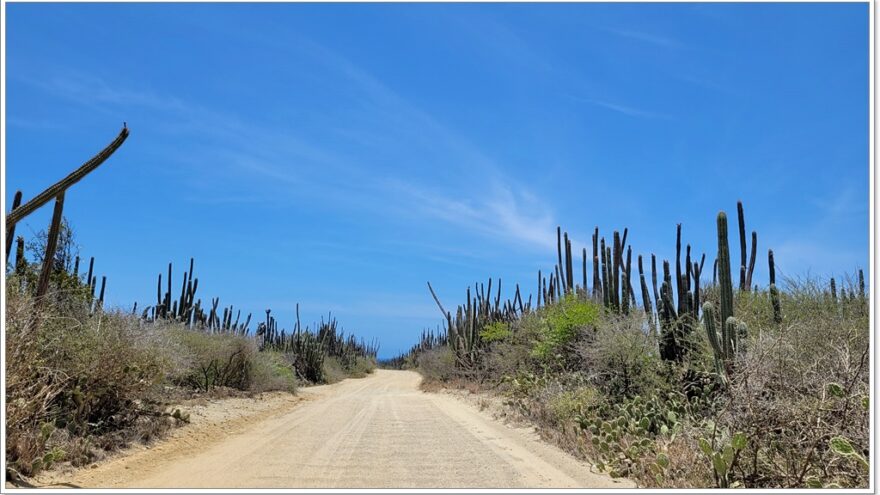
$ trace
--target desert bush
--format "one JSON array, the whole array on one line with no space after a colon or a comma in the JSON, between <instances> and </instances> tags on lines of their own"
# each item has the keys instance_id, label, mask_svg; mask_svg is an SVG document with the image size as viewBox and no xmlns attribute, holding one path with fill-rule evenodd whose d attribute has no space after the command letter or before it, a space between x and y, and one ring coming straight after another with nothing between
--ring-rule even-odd
<instances>
[{"instance_id":1,"label":"desert bush","mask_svg":"<svg viewBox=\"0 0 880 495\"><path fill-rule=\"evenodd\" d=\"M480 332L480 337L484 343L491 343L504 340L510 337L511 333L509 327L509 323L501 321L497 321L485 326Z\"/></svg>"},{"instance_id":2,"label":"desert bush","mask_svg":"<svg viewBox=\"0 0 880 495\"><path fill-rule=\"evenodd\" d=\"M255 343L251 340L241 336L229 334L211 334L199 331L192 331L181 326L169 330L173 340L179 343L183 350L187 365L179 369L172 378L174 382L208 392L217 387L228 387L240 390L251 390L253 367L257 351Z\"/></svg>"},{"instance_id":3,"label":"desert bush","mask_svg":"<svg viewBox=\"0 0 880 495\"><path fill-rule=\"evenodd\" d=\"M7 393L7 464L14 475L29 475L67 457L58 440L66 437L105 436L137 424L144 411L150 410L150 401L168 370L168 363L157 349L158 342L127 315L115 312L101 313L92 318L79 315L60 315L50 306L35 316L32 297L13 283L7 285L6 351Z\"/></svg>"},{"instance_id":4,"label":"desert bush","mask_svg":"<svg viewBox=\"0 0 880 495\"><path fill-rule=\"evenodd\" d=\"M255 392L278 391L296 392L297 380L290 358L281 353L272 351L263 351L252 354L252 363L251 368L249 390Z\"/></svg>"},{"instance_id":5,"label":"desert bush","mask_svg":"<svg viewBox=\"0 0 880 495\"><path fill-rule=\"evenodd\" d=\"M544 326L533 349L533 354L537 357L545 360L559 357L566 346L576 338L580 332L595 325L598 320L600 312L599 306L591 301L584 300L573 294L569 294L558 303L547 307L543 311Z\"/></svg>"},{"instance_id":6,"label":"desert bush","mask_svg":"<svg viewBox=\"0 0 880 495\"><path fill-rule=\"evenodd\" d=\"M596 331L588 338L578 342L577 351L583 362L583 368L590 377L593 384L610 396L623 398L658 390L663 388L662 368L664 364L660 359L656 337L644 330L643 319L637 315L617 315L609 314L596 325Z\"/></svg>"},{"instance_id":7,"label":"desert bush","mask_svg":"<svg viewBox=\"0 0 880 495\"><path fill-rule=\"evenodd\" d=\"M455 356L452 350L448 346L445 346L434 349L428 350L419 354L418 359L418 369L427 380L445 382L457 376L455 365Z\"/></svg>"},{"instance_id":8,"label":"desert bush","mask_svg":"<svg viewBox=\"0 0 880 495\"><path fill-rule=\"evenodd\" d=\"M854 487L867 485L868 470L860 459L867 459L869 452L869 340L867 307L859 311L857 300L842 304L833 302L814 279L789 283L784 302L785 318L782 324L765 327L739 362L729 389L729 400L718 420L728 431L743 431L750 441L744 454L749 460L734 477L745 486L829 486ZM851 453L841 453L842 438L851 449Z\"/></svg>"}]
</instances>

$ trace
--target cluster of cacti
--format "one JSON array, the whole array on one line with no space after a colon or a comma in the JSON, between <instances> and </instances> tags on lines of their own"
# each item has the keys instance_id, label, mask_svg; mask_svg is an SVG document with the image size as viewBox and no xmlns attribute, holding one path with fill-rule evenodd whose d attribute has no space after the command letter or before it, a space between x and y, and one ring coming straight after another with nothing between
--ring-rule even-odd
<instances>
[{"instance_id":1,"label":"cluster of cacti","mask_svg":"<svg viewBox=\"0 0 880 495\"><path fill-rule=\"evenodd\" d=\"M416 365L421 354L434 349L444 347L448 345L448 339L446 331L438 327L437 331L427 329L422 331L418 342L406 351L390 359L386 359L379 364L383 367L390 369L403 369L406 367Z\"/></svg>"},{"instance_id":2,"label":"cluster of cacti","mask_svg":"<svg viewBox=\"0 0 880 495\"><path fill-rule=\"evenodd\" d=\"M295 370L301 379L317 383L324 381L323 366L325 357L335 357L345 370L352 370L359 359L375 359L378 352L378 343L359 340L341 330L336 319L329 315L327 322L321 319L314 332L302 328L299 315L299 307L297 304L295 327L289 335L285 330L278 330L277 322L271 315L271 310L266 310L266 321L259 323L255 335L258 340L260 348L282 352L292 357Z\"/></svg>"},{"instance_id":3,"label":"cluster of cacti","mask_svg":"<svg viewBox=\"0 0 880 495\"><path fill-rule=\"evenodd\" d=\"M212 333L216 332L243 335L247 334L252 315L248 314L244 322L241 322L241 310L235 311L232 305L223 308L222 315L219 309L219 298L212 298L210 307L207 311L203 308L201 300L195 297L198 287L198 278L194 277L194 258L190 259L189 271L184 272L179 296L175 297L172 280L173 270L173 264L169 263L164 286L162 274L158 274L156 305L144 308L141 312L141 318L148 321L169 320L180 322L191 328L197 327ZM137 303L135 303L132 313L137 313Z\"/></svg>"},{"instance_id":4,"label":"cluster of cacti","mask_svg":"<svg viewBox=\"0 0 880 495\"><path fill-rule=\"evenodd\" d=\"M716 320L715 309L712 303L708 302L703 305L703 324L715 358L716 368L720 374L725 374L730 372L735 355L740 348L740 341L744 342L747 335L747 328L745 324L734 317L734 306L733 283L731 277L727 222L727 217L724 212L720 212L717 217L718 252L716 266L717 280L720 308L720 318ZM742 211L742 204L738 202L738 208L740 219L740 230L742 235L744 226ZM743 285L749 278L741 278L741 290L745 290ZM745 245L744 237L742 237L741 247ZM741 274L746 277L745 271L741 270ZM741 259L745 262L745 253Z\"/></svg>"},{"instance_id":5,"label":"cluster of cacti","mask_svg":"<svg viewBox=\"0 0 880 495\"><path fill-rule=\"evenodd\" d=\"M586 249L582 249L581 284L575 282L571 241L568 233L557 227L557 262L548 278L539 270L535 309L555 304L568 294L590 298L610 311L626 314L641 304L650 330L659 333L659 353L664 360L679 361L687 355L693 343L692 334L699 327L704 296L701 282L706 255L701 254L698 262L689 244L682 249L682 229L679 223L676 230L675 273L667 259L662 261L662 278L658 287L657 257L651 254L651 286L649 286L642 256L637 257L641 301L637 300L633 287L632 248L627 245L628 229L614 231L609 244L596 227L592 237L593 264L588 263ZM454 351L459 367L466 369L476 366L481 352L480 332L482 328L497 321L508 322L531 310L531 295L525 305L518 287L514 299L501 304L500 281L493 305L490 278L488 296L481 284L475 287L474 297L468 287L466 303L457 307L454 314L445 310L430 284L429 289L445 318L449 346ZM722 211L717 218L718 251L713 266L713 287L719 299L720 313L717 326L725 327L729 319L734 316L734 291L726 214ZM737 207L740 238L740 291L751 291L757 247L757 232L752 232L750 250L747 245L743 206L739 201ZM772 250L770 253L770 295L776 321L782 321L782 311L775 279ZM588 268L592 264L592 287L588 289ZM730 359L725 352L718 356L722 364ZM860 285L860 293L864 293L864 281ZM723 346L725 338L715 339Z\"/></svg>"},{"instance_id":6,"label":"cluster of cacti","mask_svg":"<svg viewBox=\"0 0 880 495\"><path fill-rule=\"evenodd\" d=\"M596 228L592 237L593 256L592 261L593 274L592 281L592 291L588 293L588 264L586 247L582 251L582 285L574 283L572 248L569 234L557 227L557 253L558 261L549 277L549 281L538 272L538 295L536 307L557 303L565 294L574 294L584 297L588 296L603 303L605 307L623 313L628 313L630 308L635 305L635 296L632 286L631 271L632 249L626 246L628 230L624 228L623 237L615 230L613 234L613 244L607 247L605 237L599 237L599 229Z\"/></svg>"},{"instance_id":7,"label":"cluster of cacti","mask_svg":"<svg viewBox=\"0 0 880 495\"><path fill-rule=\"evenodd\" d=\"M94 273L94 256L90 260L88 272L83 279L79 271L80 257L76 256L72 268L66 269L66 263L51 263L56 266L51 270L51 275L47 283L42 277L45 273L45 262L39 262L40 271L35 273L36 265L28 262L25 256L25 239L19 235L16 240L16 254L13 265L13 272L18 278L18 282L23 287L28 286L35 296L40 292L40 283L45 283L41 297L47 293L50 286L59 292L68 294L87 306L88 311L91 315L103 309L107 279L106 275L101 277L100 290L97 283L98 276Z\"/></svg>"},{"instance_id":8,"label":"cluster of cacti","mask_svg":"<svg viewBox=\"0 0 880 495\"><path fill-rule=\"evenodd\" d=\"M711 301L703 304L703 324L715 358L716 369L719 375L726 376L732 369L735 356L737 352L744 350L748 331L747 325L733 316L728 317L721 325L716 319L715 309ZM718 328L720 325L720 333Z\"/></svg>"},{"instance_id":9,"label":"cluster of cacti","mask_svg":"<svg viewBox=\"0 0 880 495\"><path fill-rule=\"evenodd\" d=\"M498 322L510 322L518 319L523 315L531 311L531 295L524 304L518 283L513 298L501 302L501 280L499 279L494 300L492 294L493 279L489 278L487 287L481 283L475 285L473 298L469 286L466 291L467 301L465 305L459 305L454 316L444 308L429 282L428 287L447 323L446 334L448 344L454 353L457 366L464 370L474 370L479 364L484 344L481 339L480 332L486 326ZM557 274L556 279L551 279L551 286L555 290L552 284L561 279Z\"/></svg>"},{"instance_id":10,"label":"cluster of cacti","mask_svg":"<svg viewBox=\"0 0 880 495\"><path fill-rule=\"evenodd\" d=\"M847 277L842 282L839 287L836 279L833 276L830 280L830 298L832 303L837 306L838 312L842 315L847 314L853 311L866 313L869 309L865 283L864 272L860 269L857 274L857 280L854 282Z\"/></svg>"},{"instance_id":11,"label":"cluster of cacti","mask_svg":"<svg viewBox=\"0 0 880 495\"><path fill-rule=\"evenodd\" d=\"M612 477L625 476L640 463L641 459L647 456L656 459L660 472L668 466L668 460L663 453L657 457L655 437L671 438L680 428L680 417L687 413L688 402L686 397L672 393L664 399L653 396L646 399L637 396L625 403L613 405L604 403L593 409L583 412L577 416L578 426L587 434L596 451L598 459L595 465L600 471L607 471Z\"/></svg>"},{"instance_id":12,"label":"cluster of cacti","mask_svg":"<svg viewBox=\"0 0 880 495\"><path fill-rule=\"evenodd\" d=\"M5 260L8 260L17 223L53 199L55 203L39 278L36 283L34 315L33 319L35 326L39 321L40 310L48 291L55 260L55 253L61 229L64 199L67 189L93 171L111 156L125 141L130 133L124 122L123 127L118 136L100 152L64 178L47 188L23 205L21 204L22 192L17 190L10 213L6 217L7 240L5 248ZM23 260L23 248L20 242L16 266ZM103 301L103 296L99 300L99 310ZM103 284L101 292L103 294Z\"/></svg>"}]
</instances>

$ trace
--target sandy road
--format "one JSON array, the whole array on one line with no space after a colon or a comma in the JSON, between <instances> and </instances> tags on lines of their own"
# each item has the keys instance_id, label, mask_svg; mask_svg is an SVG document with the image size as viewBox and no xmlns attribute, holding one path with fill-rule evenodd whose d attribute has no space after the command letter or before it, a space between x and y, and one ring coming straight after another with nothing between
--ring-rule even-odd
<instances>
[{"instance_id":1,"label":"sandy road","mask_svg":"<svg viewBox=\"0 0 880 495\"><path fill-rule=\"evenodd\" d=\"M67 486L93 487L292 488L390 488L627 487L628 483L590 472L589 466L540 441L526 430L501 424L470 405L444 394L425 393L417 389L421 378L414 372L379 370L369 377L299 391L305 399L282 407L235 431L202 436L199 441L180 448L173 443L187 440L185 435L133 455L124 456L74 475Z\"/></svg>"}]
</instances>

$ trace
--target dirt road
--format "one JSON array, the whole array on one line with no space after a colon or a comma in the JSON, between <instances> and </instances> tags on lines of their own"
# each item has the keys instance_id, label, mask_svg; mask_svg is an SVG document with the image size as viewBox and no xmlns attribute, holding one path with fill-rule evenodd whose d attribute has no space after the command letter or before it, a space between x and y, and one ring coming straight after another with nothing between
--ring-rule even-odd
<instances>
[{"instance_id":1,"label":"dirt road","mask_svg":"<svg viewBox=\"0 0 880 495\"><path fill-rule=\"evenodd\" d=\"M527 430L504 425L468 404L447 395L419 391L420 376L413 372L379 370L369 377L299 391L305 400L290 401L231 431L218 427L216 434L202 431L196 442L185 433L151 448L112 460L91 469L81 470L66 481L66 486L95 487L288 488L339 487L361 488L552 487L631 487L628 483L590 472L589 466L542 442Z\"/></svg>"}]
</instances>

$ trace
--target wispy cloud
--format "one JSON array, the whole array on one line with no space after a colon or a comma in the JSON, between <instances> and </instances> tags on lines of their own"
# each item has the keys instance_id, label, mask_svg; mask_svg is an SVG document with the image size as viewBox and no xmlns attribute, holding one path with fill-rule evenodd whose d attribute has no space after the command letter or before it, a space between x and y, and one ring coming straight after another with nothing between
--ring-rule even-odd
<instances>
[{"instance_id":1,"label":"wispy cloud","mask_svg":"<svg viewBox=\"0 0 880 495\"><path fill-rule=\"evenodd\" d=\"M835 222L842 217L849 215L860 214L865 214L868 210L868 188L864 187L861 193L857 192L855 187L851 186L847 186L823 198L816 198L812 200L813 204L819 207L823 213L822 218L824 223Z\"/></svg>"},{"instance_id":2,"label":"wispy cloud","mask_svg":"<svg viewBox=\"0 0 880 495\"><path fill-rule=\"evenodd\" d=\"M449 224L494 237L518 242L521 245L549 249L555 245L554 234L556 226L552 213L541 200L526 190L511 189L510 185L497 182L491 183L481 195L464 199L397 180L390 180L386 186L400 197L407 198L407 210L431 217Z\"/></svg>"},{"instance_id":3,"label":"wispy cloud","mask_svg":"<svg viewBox=\"0 0 880 495\"><path fill-rule=\"evenodd\" d=\"M668 120L673 118L672 116L647 110L629 105L626 105L602 99L588 98L584 98L566 94L566 96L572 100L596 106L632 117L654 119L659 119Z\"/></svg>"},{"instance_id":4,"label":"wispy cloud","mask_svg":"<svg viewBox=\"0 0 880 495\"><path fill-rule=\"evenodd\" d=\"M114 112L126 107L149 108L155 127L196 138L200 155L173 159L190 161L194 167L205 168L197 163L210 163L215 182L221 176L224 184L205 184L203 177L193 178L195 190L210 188L212 204L255 204L261 196L248 186L260 185L266 201L276 203L279 197L300 198L307 194L320 199L320 206L375 211L382 215L419 216L421 220L438 221L470 233L516 241L521 247L553 247L555 226L551 209L530 189L505 175L504 168L474 143L418 105L413 104L375 76L338 53L307 39L294 49L323 66L359 103L346 111L373 125L365 127L384 139L373 142L368 135L358 135L359 145L370 144L383 148L392 147L395 155L413 158L412 173L386 180L370 160L315 144L293 129L278 128L258 122L244 122L236 115L143 88L124 87L90 75L59 71L54 77L26 81L50 94L87 106L97 106ZM470 186L449 180L451 170L471 177ZM433 165L418 165L426 157L443 164L443 174ZM293 189L298 193L294 196L283 192Z\"/></svg>"},{"instance_id":5,"label":"wispy cloud","mask_svg":"<svg viewBox=\"0 0 880 495\"><path fill-rule=\"evenodd\" d=\"M676 49L685 48L684 44L672 38L658 34L641 31L608 27L604 27L603 30L618 36L654 45L666 48Z\"/></svg>"}]
</instances>

